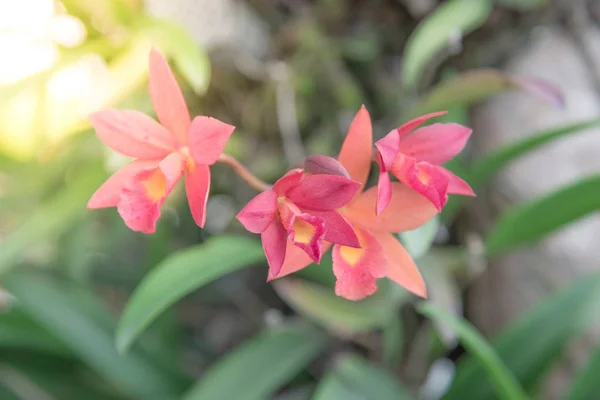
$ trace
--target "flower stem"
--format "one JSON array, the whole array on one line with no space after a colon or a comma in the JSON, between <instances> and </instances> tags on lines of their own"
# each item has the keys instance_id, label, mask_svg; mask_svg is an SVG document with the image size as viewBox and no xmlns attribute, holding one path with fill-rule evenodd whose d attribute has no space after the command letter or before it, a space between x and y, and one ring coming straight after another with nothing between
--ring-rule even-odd
<instances>
[{"instance_id":1,"label":"flower stem","mask_svg":"<svg viewBox=\"0 0 600 400\"><path fill-rule=\"evenodd\" d=\"M225 154L221 154L217 161L228 165L243 179L252 187L256 189L261 192L271 188L272 186L261 180L253 174L235 158L231 156Z\"/></svg>"}]
</instances>

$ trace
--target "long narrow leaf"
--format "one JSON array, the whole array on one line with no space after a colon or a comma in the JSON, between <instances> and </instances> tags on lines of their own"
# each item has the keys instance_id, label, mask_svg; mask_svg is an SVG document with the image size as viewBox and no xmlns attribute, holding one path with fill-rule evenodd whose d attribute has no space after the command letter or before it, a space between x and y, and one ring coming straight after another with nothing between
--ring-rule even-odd
<instances>
[{"instance_id":1,"label":"long narrow leaf","mask_svg":"<svg viewBox=\"0 0 600 400\"><path fill-rule=\"evenodd\" d=\"M455 330L460 338L462 343L472 356L479 360L489 377L499 398L506 400L526 400L528 397L518 383L491 346L472 325L465 320L461 320L448 313L442 309L429 302L425 302L420 305L419 310L422 314L443 324L448 325Z\"/></svg>"},{"instance_id":2,"label":"long narrow leaf","mask_svg":"<svg viewBox=\"0 0 600 400\"><path fill-rule=\"evenodd\" d=\"M200 245L181 251L170 256L152 270L137 287L125 309L117 327L116 338L117 349L123 353L143 331L167 308L191 292L227 274L263 260L262 246L257 242L247 238L235 236L219 236L211 239Z\"/></svg>"},{"instance_id":3,"label":"long narrow leaf","mask_svg":"<svg viewBox=\"0 0 600 400\"><path fill-rule=\"evenodd\" d=\"M221 400L228 399L261 400L266 399L295 376L311 362L324 348L326 344L326 337L319 332L311 329L290 326L267 331L241 345L211 367L193 387L184 395L182 400Z\"/></svg>"},{"instance_id":4,"label":"long narrow leaf","mask_svg":"<svg viewBox=\"0 0 600 400\"><path fill-rule=\"evenodd\" d=\"M568 395L563 398L566 400L587 400L595 398L600 392L600 346L597 346L587 364L575 378Z\"/></svg>"}]
</instances>

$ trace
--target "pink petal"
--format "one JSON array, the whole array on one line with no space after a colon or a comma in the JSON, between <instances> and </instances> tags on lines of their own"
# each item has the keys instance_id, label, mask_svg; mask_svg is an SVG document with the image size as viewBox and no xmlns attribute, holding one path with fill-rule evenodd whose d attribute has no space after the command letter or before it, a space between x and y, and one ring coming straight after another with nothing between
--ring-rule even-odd
<instances>
[{"instance_id":1,"label":"pink petal","mask_svg":"<svg viewBox=\"0 0 600 400\"><path fill-rule=\"evenodd\" d=\"M377 216L375 212L377 197L377 188L373 187L358 195L342 213L346 219L356 227L357 225L370 231L393 232L400 232L414 229L422 225L432 219L438 212L428 199L402 183L395 182L391 184L391 190L392 194L390 203L383 213Z\"/></svg>"},{"instance_id":2,"label":"pink petal","mask_svg":"<svg viewBox=\"0 0 600 400\"><path fill-rule=\"evenodd\" d=\"M449 194L453 194L465 196L476 196L476 195L468 183L450 171L444 168L441 168L446 175L449 179L448 192Z\"/></svg>"},{"instance_id":3,"label":"pink petal","mask_svg":"<svg viewBox=\"0 0 600 400\"><path fill-rule=\"evenodd\" d=\"M350 247L360 247L360 243L353 227L342 215L335 211L312 211L309 213L325 221L325 228L326 230L324 238L326 241Z\"/></svg>"},{"instance_id":4,"label":"pink petal","mask_svg":"<svg viewBox=\"0 0 600 400\"><path fill-rule=\"evenodd\" d=\"M379 177L377 187L377 194L376 215L380 215L385 209L389 204L391 200L391 183L389 175L384 166L383 161L380 154L378 154L377 159L379 167Z\"/></svg>"},{"instance_id":5,"label":"pink petal","mask_svg":"<svg viewBox=\"0 0 600 400\"><path fill-rule=\"evenodd\" d=\"M325 221L320 218L307 213L302 212L299 208L292 204L285 202L279 205L278 212L282 223L288 234L288 238L298 247L305 251L308 256L315 262L319 263L322 255L322 248L325 232Z\"/></svg>"},{"instance_id":6,"label":"pink petal","mask_svg":"<svg viewBox=\"0 0 600 400\"><path fill-rule=\"evenodd\" d=\"M120 200L117 206L118 212L128 227L133 230L145 233L155 233L156 223L160 215L160 208L165 199L182 175L184 170L184 157L178 153L172 153L160 162L157 168L142 170L125 182L120 194Z\"/></svg>"},{"instance_id":7,"label":"pink petal","mask_svg":"<svg viewBox=\"0 0 600 400\"><path fill-rule=\"evenodd\" d=\"M350 179L350 176L348 172L340 162L334 158L328 156L320 155L313 155L306 158L304 164L304 169L306 173L315 174L338 175Z\"/></svg>"},{"instance_id":8,"label":"pink petal","mask_svg":"<svg viewBox=\"0 0 600 400\"><path fill-rule=\"evenodd\" d=\"M444 172L442 168L425 162L418 162L413 158L407 157L400 155L393 167L391 171L400 181L425 197L440 211L447 202L448 194L449 177Z\"/></svg>"},{"instance_id":9,"label":"pink petal","mask_svg":"<svg viewBox=\"0 0 600 400\"><path fill-rule=\"evenodd\" d=\"M369 175L372 157L372 127L369 113L364 105L363 105L356 115L351 124L339 154L338 159L348 172L353 180L359 182L361 187L365 185Z\"/></svg>"},{"instance_id":10,"label":"pink petal","mask_svg":"<svg viewBox=\"0 0 600 400\"><path fill-rule=\"evenodd\" d=\"M400 143L400 137L394 129L381 139L375 143L375 148L376 146L378 152L377 159L381 170L387 171L391 169L399 153Z\"/></svg>"},{"instance_id":11,"label":"pink petal","mask_svg":"<svg viewBox=\"0 0 600 400\"><path fill-rule=\"evenodd\" d=\"M198 116L192 120L189 130L188 143L191 155L195 162L200 164L211 165L215 163L223 151L226 144L234 130L235 127L212 117Z\"/></svg>"},{"instance_id":12,"label":"pink petal","mask_svg":"<svg viewBox=\"0 0 600 400\"><path fill-rule=\"evenodd\" d=\"M127 180L131 178L142 170L147 169L155 168L158 164L160 160L151 161L141 160L136 160L126 165L111 176L91 197L87 205L87 209L94 209L118 206L117 205L120 199L120 193Z\"/></svg>"},{"instance_id":13,"label":"pink petal","mask_svg":"<svg viewBox=\"0 0 600 400\"><path fill-rule=\"evenodd\" d=\"M395 237L388 233L374 233L376 239L383 248L388 262L387 277L416 295L424 298L427 296L425 283L416 265L409 254Z\"/></svg>"},{"instance_id":14,"label":"pink petal","mask_svg":"<svg viewBox=\"0 0 600 400\"><path fill-rule=\"evenodd\" d=\"M89 118L100 140L110 148L124 155L137 158L153 160L163 158L175 149L176 144L167 130L157 122L148 116L138 111L132 110L122 110L108 109L92 114Z\"/></svg>"},{"instance_id":15,"label":"pink petal","mask_svg":"<svg viewBox=\"0 0 600 400\"><path fill-rule=\"evenodd\" d=\"M266 190L253 198L238 214L236 217L247 230L253 233L262 233L272 222L277 210L277 193L273 190Z\"/></svg>"},{"instance_id":16,"label":"pink petal","mask_svg":"<svg viewBox=\"0 0 600 400\"><path fill-rule=\"evenodd\" d=\"M400 143L400 152L406 155L414 158L418 161L425 161L436 165L440 165L450 160L463 150L472 132L471 129L461 125L452 123L438 123L420 128L409 135L403 137Z\"/></svg>"},{"instance_id":17,"label":"pink petal","mask_svg":"<svg viewBox=\"0 0 600 400\"><path fill-rule=\"evenodd\" d=\"M208 165L196 164L188 167L185 181L187 198L191 213L196 224L201 228L203 228L206 220L206 208L210 187L210 171Z\"/></svg>"},{"instance_id":18,"label":"pink petal","mask_svg":"<svg viewBox=\"0 0 600 400\"><path fill-rule=\"evenodd\" d=\"M171 70L167 61L160 52L154 50L150 53L149 62L149 89L152 102L156 113L159 120L162 124L173 136L180 146L187 144L187 137L190 124L190 115L181 90Z\"/></svg>"},{"instance_id":19,"label":"pink petal","mask_svg":"<svg viewBox=\"0 0 600 400\"><path fill-rule=\"evenodd\" d=\"M299 207L311 210L327 211L336 209L341 207L351 200L361 187L360 183L348 179L340 176L330 175L312 175L304 178L295 186L286 192L286 196Z\"/></svg>"},{"instance_id":20,"label":"pink petal","mask_svg":"<svg viewBox=\"0 0 600 400\"><path fill-rule=\"evenodd\" d=\"M350 300L359 300L375 293L377 288L376 283L376 279L386 276L387 266L387 262L382 247L372 235L366 231L358 231L362 248L353 248L339 245L335 245L332 253L333 265L333 272L337 279L335 287L335 293L340 296Z\"/></svg>"},{"instance_id":21,"label":"pink petal","mask_svg":"<svg viewBox=\"0 0 600 400\"><path fill-rule=\"evenodd\" d=\"M301 180L305 172L301 169L293 169L289 171L282 177L273 185L273 190L279 195L283 195L290 189L298 184Z\"/></svg>"},{"instance_id":22,"label":"pink petal","mask_svg":"<svg viewBox=\"0 0 600 400\"><path fill-rule=\"evenodd\" d=\"M276 276L280 273L286 255L287 237L287 233L284 227L278 219L274 219L273 221L265 231L261 233L262 244L269 267L269 276Z\"/></svg>"},{"instance_id":23,"label":"pink petal","mask_svg":"<svg viewBox=\"0 0 600 400\"><path fill-rule=\"evenodd\" d=\"M447 111L441 111L439 112L429 113L409 121L396 129L397 133L401 137L409 133L428 120L435 117L447 114Z\"/></svg>"},{"instance_id":24,"label":"pink petal","mask_svg":"<svg viewBox=\"0 0 600 400\"><path fill-rule=\"evenodd\" d=\"M314 262L302 249L301 249L288 239L286 249L284 262L278 275L274 275L270 269L269 272L267 282L279 278L286 276L306 267ZM331 243L325 242L322 249L323 254L331 247Z\"/></svg>"}]
</instances>

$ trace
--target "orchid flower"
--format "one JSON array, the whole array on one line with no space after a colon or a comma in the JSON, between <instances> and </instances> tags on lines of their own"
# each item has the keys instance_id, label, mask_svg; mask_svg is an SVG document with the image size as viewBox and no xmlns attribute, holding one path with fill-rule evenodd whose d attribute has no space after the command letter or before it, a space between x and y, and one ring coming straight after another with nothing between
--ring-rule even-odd
<instances>
[{"instance_id":1,"label":"orchid flower","mask_svg":"<svg viewBox=\"0 0 600 400\"><path fill-rule=\"evenodd\" d=\"M448 170L440 166L456 156L465 146L472 132L469 128L453 123L437 123L417 129L420 125L429 119L447 113L438 112L425 115L410 121L390 132L383 138L376 142L377 154L377 159L380 169L378 197L376 208L377 214L381 213L388 205L391 197L389 171L403 183L423 195L440 211L447 202L448 194L455 194L467 196L475 195L469 184Z\"/></svg>"},{"instance_id":2,"label":"orchid flower","mask_svg":"<svg viewBox=\"0 0 600 400\"><path fill-rule=\"evenodd\" d=\"M235 127L210 117L198 116L192 120L180 88L164 56L157 51L152 51L149 58L149 91L154 108L160 123L139 111L109 109L92 114L90 119L101 141L116 152L136 159L110 177L93 195L87 205L90 209L116 207L125 224L134 231L154 233L161 208L167 196L184 174L187 197L192 215L197 225L203 228L206 217L206 207L210 185L210 166L218 160Z\"/></svg>"},{"instance_id":3,"label":"orchid flower","mask_svg":"<svg viewBox=\"0 0 600 400\"><path fill-rule=\"evenodd\" d=\"M273 186L253 198L238 214L237 218L248 231L261 234L261 239L269 267L270 274L277 276L291 247L301 252L311 261L319 263L322 255L324 241L340 243L350 247L360 247L359 240L352 227L336 210L353 198L361 185L345 176L330 174L307 174L303 169L293 169L277 181Z\"/></svg>"},{"instance_id":4,"label":"orchid flower","mask_svg":"<svg viewBox=\"0 0 600 400\"><path fill-rule=\"evenodd\" d=\"M424 224L436 215L438 211L427 198L402 183L390 183L389 188L392 195L388 206L385 211L376 216L377 186L363 191L372 164L372 128L369 113L363 105L352 122L338 158L353 180L359 182L360 189L350 201L336 210L351 225L359 240L361 246L348 246L341 243L334 244L332 252L333 271L337 279L335 289L337 295L350 300L359 300L374 293L377 289L376 280L386 277L420 297L426 297L426 287L421 275L410 255L392 234L414 229ZM309 265L313 260L288 239L284 263L279 271L270 269L268 280L279 278L297 271ZM323 246L323 252L333 244L325 239Z\"/></svg>"}]
</instances>

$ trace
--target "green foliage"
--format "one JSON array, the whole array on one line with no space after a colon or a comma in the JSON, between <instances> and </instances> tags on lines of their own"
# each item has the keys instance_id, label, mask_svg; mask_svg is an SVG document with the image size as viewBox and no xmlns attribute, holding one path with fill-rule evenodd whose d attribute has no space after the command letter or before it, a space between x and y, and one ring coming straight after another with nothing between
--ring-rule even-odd
<instances>
[{"instance_id":1,"label":"green foliage","mask_svg":"<svg viewBox=\"0 0 600 400\"><path fill-rule=\"evenodd\" d=\"M301 371L326 347L326 337L319 332L305 327L283 326L275 329L266 330L241 345L210 368L196 384L183 396L182 400L213 400L230 399L261 400L267 398Z\"/></svg>"},{"instance_id":2,"label":"green foliage","mask_svg":"<svg viewBox=\"0 0 600 400\"><path fill-rule=\"evenodd\" d=\"M567 395L563 397L567 400L585 400L594 398L600 391L600 382L599 378L600 364L600 347L596 346L588 362L577 375L574 380L571 388Z\"/></svg>"},{"instance_id":3,"label":"green foliage","mask_svg":"<svg viewBox=\"0 0 600 400\"><path fill-rule=\"evenodd\" d=\"M263 260L262 248L257 242L243 237L229 236L220 236L208 240L203 244L183 250L170 256L158 265L147 275L134 292L122 315L117 328L116 343L120 352L124 352L142 332L147 327L167 308L191 292L227 274Z\"/></svg>"}]
</instances>

